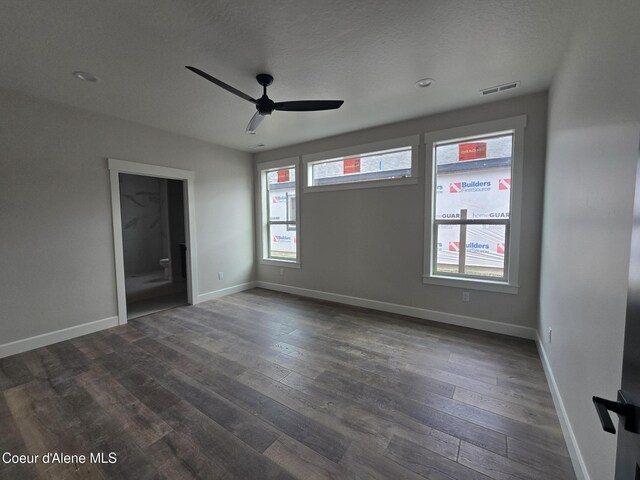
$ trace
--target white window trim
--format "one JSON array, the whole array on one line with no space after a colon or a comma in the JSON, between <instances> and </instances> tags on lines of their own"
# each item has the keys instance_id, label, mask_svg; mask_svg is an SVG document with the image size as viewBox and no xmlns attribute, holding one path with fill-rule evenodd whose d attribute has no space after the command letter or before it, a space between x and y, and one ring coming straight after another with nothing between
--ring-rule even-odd
<instances>
[{"instance_id":1,"label":"white window trim","mask_svg":"<svg viewBox=\"0 0 640 480\"><path fill-rule=\"evenodd\" d=\"M300 216L300 186L301 182L300 169L300 161L299 157L291 157L283 159L269 162L263 162L256 165L257 172L256 191L256 220L258 260L260 264L292 268L301 268L301 239ZM268 251L268 246L269 236L265 234L267 227L267 223L264 213L267 209L265 192L267 187L266 171L283 167L290 166L295 167L296 183L296 236L297 240L296 251L296 260L291 260L267 258L265 256Z\"/></svg>"},{"instance_id":2,"label":"white window trim","mask_svg":"<svg viewBox=\"0 0 640 480\"><path fill-rule=\"evenodd\" d=\"M307 193L382 187L395 186L418 183L418 174L417 170L418 162L418 150L420 143L420 135L414 135L391 139L360 145L351 146L324 152L302 155L302 162L304 174L303 192ZM410 177L375 180L367 180L327 185L312 186L308 185L311 174L311 163L338 158L403 147L412 147L411 164L412 173Z\"/></svg>"},{"instance_id":3,"label":"white window trim","mask_svg":"<svg viewBox=\"0 0 640 480\"><path fill-rule=\"evenodd\" d=\"M425 133L424 137L426 166L425 171L425 217L424 247L423 283L428 284L512 294L517 294L519 287L519 268L521 225L521 208L522 196L524 152L524 132L527 120L526 114L498 120L485 122L432 132ZM508 254L508 282L499 282L481 279L473 279L432 275L432 243L434 198L435 190L433 186L434 164L434 143L438 142L463 140L469 137L488 135L507 130L513 130L512 190L510 221L510 232Z\"/></svg>"}]
</instances>

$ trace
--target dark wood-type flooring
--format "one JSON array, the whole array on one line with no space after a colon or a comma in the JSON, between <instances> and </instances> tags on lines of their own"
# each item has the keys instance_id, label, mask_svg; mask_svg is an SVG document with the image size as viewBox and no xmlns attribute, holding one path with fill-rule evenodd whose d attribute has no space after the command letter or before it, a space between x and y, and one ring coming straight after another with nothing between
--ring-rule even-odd
<instances>
[{"instance_id":1,"label":"dark wood-type flooring","mask_svg":"<svg viewBox=\"0 0 640 480\"><path fill-rule=\"evenodd\" d=\"M0 452L20 454L116 452L117 463L7 465L0 462L0 478L122 478L139 480L152 478L261 479L497 479L575 479L535 344L530 341L256 289L194 306L183 307L134 320L128 324L0 360Z\"/></svg>"}]
</instances>

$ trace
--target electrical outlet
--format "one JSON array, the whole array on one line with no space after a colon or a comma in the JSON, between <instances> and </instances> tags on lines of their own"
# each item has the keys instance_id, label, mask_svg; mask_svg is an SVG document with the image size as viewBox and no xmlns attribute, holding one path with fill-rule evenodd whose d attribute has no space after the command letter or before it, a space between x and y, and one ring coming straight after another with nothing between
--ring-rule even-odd
<instances>
[{"instance_id":1,"label":"electrical outlet","mask_svg":"<svg viewBox=\"0 0 640 480\"><path fill-rule=\"evenodd\" d=\"M282 277L284 274L284 268L280 268L279 271L279 273Z\"/></svg>"},{"instance_id":2,"label":"electrical outlet","mask_svg":"<svg viewBox=\"0 0 640 480\"><path fill-rule=\"evenodd\" d=\"M466 291L463 291L462 294L462 301L465 302L469 302L470 300L470 292Z\"/></svg>"},{"instance_id":3,"label":"electrical outlet","mask_svg":"<svg viewBox=\"0 0 640 480\"><path fill-rule=\"evenodd\" d=\"M224 273L222 272L218 272L218 278L219 280L223 280L224 278Z\"/></svg>"},{"instance_id":4,"label":"electrical outlet","mask_svg":"<svg viewBox=\"0 0 640 480\"><path fill-rule=\"evenodd\" d=\"M552 340L552 330L550 327L548 330L548 343L551 344Z\"/></svg>"}]
</instances>

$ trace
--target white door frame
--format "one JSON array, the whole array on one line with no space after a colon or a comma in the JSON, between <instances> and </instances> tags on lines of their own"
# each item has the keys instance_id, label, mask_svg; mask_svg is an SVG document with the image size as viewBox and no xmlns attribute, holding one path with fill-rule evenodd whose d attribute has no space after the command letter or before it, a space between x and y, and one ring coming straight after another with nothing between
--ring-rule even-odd
<instances>
[{"instance_id":1,"label":"white door frame","mask_svg":"<svg viewBox=\"0 0 640 480\"><path fill-rule=\"evenodd\" d=\"M110 172L111 198L115 261L118 316L120 326L127 323L127 313L123 243L119 179L119 173L133 174L186 181L184 190L185 210L185 240L187 247L187 254L186 259L188 304L197 303L197 262L195 238L194 183L194 173L191 171L108 158L108 167Z\"/></svg>"}]
</instances>

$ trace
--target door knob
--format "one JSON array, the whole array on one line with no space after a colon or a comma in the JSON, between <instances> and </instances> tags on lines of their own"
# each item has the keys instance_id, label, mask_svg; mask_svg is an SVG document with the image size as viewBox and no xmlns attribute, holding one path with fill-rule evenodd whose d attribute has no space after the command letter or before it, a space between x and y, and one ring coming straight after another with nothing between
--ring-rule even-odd
<instances>
[{"instance_id":1,"label":"door knob","mask_svg":"<svg viewBox=\"0 0 640 480\"><path fill-rule=\"evenodd\" d=\"M594 396L593 401L595 406L604 431L614 434L617 433L608 411L616 412L623 422L623 426L626 430L637 433L636 416L636 407L632 404L628 403L621 389L618 393L618 401L609 400Z\"/></svg>"}]
</instances>

